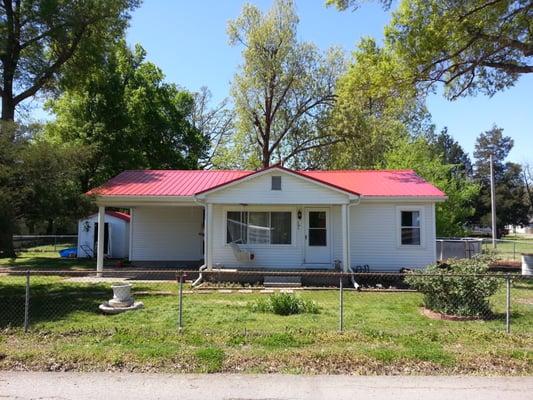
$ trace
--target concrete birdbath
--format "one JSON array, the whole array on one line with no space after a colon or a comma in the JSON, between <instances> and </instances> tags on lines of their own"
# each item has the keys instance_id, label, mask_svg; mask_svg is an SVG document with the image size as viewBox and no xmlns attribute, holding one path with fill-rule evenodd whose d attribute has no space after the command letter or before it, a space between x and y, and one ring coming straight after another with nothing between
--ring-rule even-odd
<instances>
[{"instance_id":1,"label":"concrete birdbath","mask_svg":"<svg viewBox=\"0 0 533 400\"><path fill-rule=\"evenodd\" d=\"M117 285L112 285L113 293L113 298L110 300L101 304L98 308L105 313L110 314L116 314L131 310L141 309L144 306L142 302L135 302L131 294L131 284L119 284Z\"/></svg>"}]
</instances>

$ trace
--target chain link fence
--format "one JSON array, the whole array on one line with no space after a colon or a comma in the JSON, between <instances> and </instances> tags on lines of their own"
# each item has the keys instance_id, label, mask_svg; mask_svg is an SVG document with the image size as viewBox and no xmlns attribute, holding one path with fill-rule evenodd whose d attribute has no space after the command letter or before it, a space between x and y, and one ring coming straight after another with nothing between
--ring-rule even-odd
<instances>
[{"instance_id":1,"label":"chain link fence","mask_svg":"<svg viewBox=\"0 0 533 400\"><path fill-rule=\"evenodd\" d=\"M133 297L145 305L144 309L126 312L135 324L136 317L143 324L160 324L163 317L166 329L183 329L198 324L207 328L216 328L217 321L210 327L205 315L224 315L224 307L233 307L233 311L247 312L263 302L263 306L270 302L292 302L291 298L304 298L327 316L327 329L343 331L357 324L356 319L365 320L365 308L359 306L365 302L370 318L380 318L379 307L383 307L384 324L391 307L401 306L406 315L438 320L461 321L489 321L494 329L510 332L516 321L518 330L533 326L533 279L517 274L458 274L384 273L371 273L252 271L203 271L200 285L192 287L194 281L198 282L199 272L180 270L119 270L107 271L98 279L92 271L24 271L0 270L0 329L49 329L56 323L89 330L88 321L113 327L113 318L104 318L99 306L113 297L112 285L131 284ZM241 328L238 317L233 324L224 323L226 327ZM320 325L321 313L317 312L316 323ZM349 309L355 307L359 307L356 315ZM275 298L280 293L287 296L280 298Z\"/></svg>"},{"instance_id":2,"label":"chain link fence","mask_svg":"<svg viewBox=\"0 0 533 400\"><path fill-rule=\"evenodd\" d=\"M491 238L436 238L436 252L438 260L443 261L453 258L458 259L475 257L480 254L489 254L498 259L504 261L511 261L520 262L522 253L533 254L533 240L520 240L498 239L493 242Z\"/></svg>"},{"instance_id":3,"label":"chain link fence","mask_svg":"<svg viewBox=\"0 0 533 400\"><path fill-rule=\"evenodd\" d=\"M13 241L14 249L19 257L37 256L42 257L58 257L59 251L77 247L77 235L13 235Z\"/></svg>"}]
</instances>

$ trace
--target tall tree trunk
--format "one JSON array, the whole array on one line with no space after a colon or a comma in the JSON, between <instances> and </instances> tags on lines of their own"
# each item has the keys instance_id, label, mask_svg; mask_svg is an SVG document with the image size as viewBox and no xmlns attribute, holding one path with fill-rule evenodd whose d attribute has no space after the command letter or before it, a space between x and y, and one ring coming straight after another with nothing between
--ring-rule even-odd
<instances>
[{"instance_id":1,"label":"tall tree trunk","mask_svg":"<svg viewBox=\"0 0 533 400\"><path fill-rule=\"evenodd\" d=\"M0 258L15 257L15 253L13 243L14 221L10 212L11 211L6 208L10 207L6 204L2 204L3 210L0 211Z\"/></svg>"},{"instance_id":2,"label":"tall tree trunk","mask_svg":"<svg viewBox=\"0 0 533 400\"><path fill-rule=\"evenodd\" d=\"M270 155L268 147L268 143L266 146L263 146L262 153L262 167L264 168L268 168L270 165Z\"/></svg>"},{"instance_id":3,"label":"tall tree trunk","mask_svg":"<svg viewBox=\"0 0 533 400\"><path fill-rule=\"evenodd\" d=\"M2 107L1 120L4 122L12 122L14 121L15 111L15 106L13 102L9 99L3 96L2 101Z\"/></svg>"}]
</instances>

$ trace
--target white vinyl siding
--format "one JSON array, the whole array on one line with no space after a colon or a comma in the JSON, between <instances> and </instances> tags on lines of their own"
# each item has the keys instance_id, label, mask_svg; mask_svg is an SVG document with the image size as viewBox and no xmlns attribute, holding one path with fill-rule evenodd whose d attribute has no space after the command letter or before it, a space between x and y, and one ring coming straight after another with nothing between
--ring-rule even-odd
<instances>
[{"instance_id":1,"label":"white vinyl siding","mask_svg":"<svg viewBox=\"0 0 533 400\"><path fill-rule=\"evenodd\" d=\"M282 190L272 190L272 176L280 176L280 172L276 171L271 173L267 173L236 184L212 193L206 195L208 202L222 204L241 204L241 203L262 205L269 204L307 204L340 204L348 202L348 195L328 187L288 173L282 174Z\"/></svg>"},{"instance_id":2,"label":"white vinyl siding","mask_svg":"<svg viewBox=\"0 0 533 400\"><path fill-rule=\"evenodd\" d=\"M202 225L203 207L180 206L172 207L166 207L136 207L133 214L131 242L132 246L131 257L133 261L196 261L203 258L203 246Z\"/></svg>"},{"instance_id":3,"label":"white vinyl siding","mask_svg":"<svg viewBox=\"0 0 533 400\"><path fill-rule=\"evenodd\" d=\"M110 257L115 258L127 258L129 253L129 222L113 216L109 214L105 214L105 222L109 224L110 234L110 250L111 252ZM87 258L97 251L93 247L95 225L98 220L98 215L95 214L87 218L78 221L78 235L77 254L78 258ZM87 225L88 231L85 229Z\"/></svg>"},{"instance_id":4,"label":"white vinyl siding","mask_svg":"<svg viewBox=\"0 0 533 400\"><path fill-rule=\"evenodd\" d=\"M435 262L436 258L435 241L435 216L433 203L419 204L403 204L399 206L393 203L377 203L371 202L365 203L363 199L361 203L350 208L350 242L351 264L353 266L368 264L371 271L397 271L403 267L410 268L419 268ZM399 238L400 230L398 213L407 209L421 210L421 231L424 236L422 240L423 245L411 246L401 246Z\"/></svg>"}]
</instances>

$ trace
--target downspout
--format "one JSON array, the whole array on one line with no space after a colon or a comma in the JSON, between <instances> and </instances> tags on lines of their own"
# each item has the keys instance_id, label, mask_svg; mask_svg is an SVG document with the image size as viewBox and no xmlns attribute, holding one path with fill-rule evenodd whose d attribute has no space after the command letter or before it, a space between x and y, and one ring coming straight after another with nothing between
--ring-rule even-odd
<instances>
[{"instance_id":1,"label":"downspout","mask_svg":"<svg viewBox=\"0 0 533 400\"><path fill-rule=\"evenodd\" d=\"M355 199L350 200L348 205L347 210L348 211L346 216L347 220L346 227L347 225L348 247L348 257L349 263L346 268L353 274L354 272L351 265L351 242L350 237L351 227L350 222L351 216L350 211L350 207L356 205L360 204L361 198L361 194ZM359 284L356 281L353 275L351 275L351 280L353 285L356 290L360 290L361 288Z\"/></svg>"},{"instance_id":2,"label":"downspout","mask_svg":"<svg viewBox=\"0 0 533 400\"><path fill-rule=\"evenodd\" d=\"M207 228L207 208L204 200L198 199L195 194L193 197L195 203L199 204L204 210L204 264L199 267L199 275L197 279L191 284L192 287L196 287L203 282L203 278L202 271L205 271L207 268L207 250L208 252L207 245L207 241L205 240Z\"/></svg>"}]
</instances>

